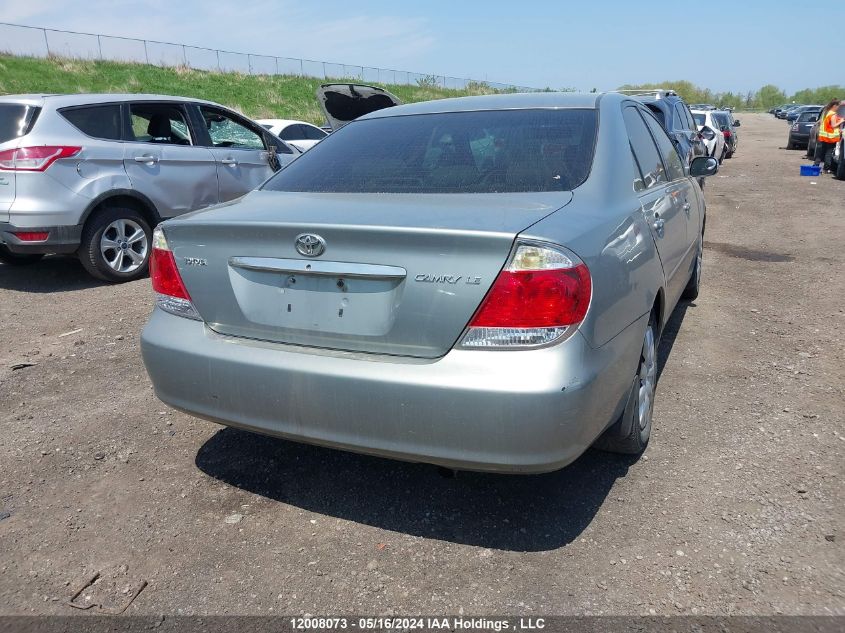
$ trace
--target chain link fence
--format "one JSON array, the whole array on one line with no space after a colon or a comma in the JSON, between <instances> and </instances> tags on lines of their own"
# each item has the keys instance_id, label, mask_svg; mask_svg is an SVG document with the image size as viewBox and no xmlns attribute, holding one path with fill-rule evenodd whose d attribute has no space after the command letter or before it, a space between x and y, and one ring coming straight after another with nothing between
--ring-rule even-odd
<instances>
[{"instance_id":1,"label":"chain link fence","mask_svg":"<svg viewBox=\"0 0 845 633\"><path fill-rule=\"evenodd\" d=\"M104 60L137 63L166 67L186 67L198 70L222 72L236 72L253 75L290 75L332 80L355 80L361 82L400 85L420 85L452 89L465 89L473 85L483 85L495 90L523 92L535 90L528 87L478 80L313 60L244 53L159 41L51 29L0 22L0 52L21 56L42 57L56 57L86 60Z\"/></svg>"}]
</instances>

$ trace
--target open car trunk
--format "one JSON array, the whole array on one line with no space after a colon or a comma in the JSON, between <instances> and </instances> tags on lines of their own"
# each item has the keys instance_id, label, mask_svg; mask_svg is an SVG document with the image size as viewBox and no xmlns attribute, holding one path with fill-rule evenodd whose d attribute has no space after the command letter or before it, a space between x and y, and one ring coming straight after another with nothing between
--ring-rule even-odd
<instances>
[{"instance_id":1,"label":"open car trunk","mask_svg":"<svg viewBox=\"0 0 845 633\"><path fill-rule=\"evenodd\" d=\"M516 235L572 200L569 192L530 194L437 194L410 196L405 194L330 194L256 191L236 202L165 223L163 228L190 297L205 323L216 332L227 335L318 348L426 358L438 358L452 349L508 258ZM315 236L324 242L309 256L300 253L309 249L296 243L302 235L312 236L305 242L313 247Z\"/></svg>"},{"instance_id":2,"label":"open car trunk","mask_svg":"<svg viewBox=\"0 0 845 633\"><path fill-rule=\"evenodd\" d=\"M335 131L351 121L368 113L401 104L400 100L389 92L377 87L360 84L338 84L322 84L316 94L330 127Z\"/></svg>"}]
</instances>

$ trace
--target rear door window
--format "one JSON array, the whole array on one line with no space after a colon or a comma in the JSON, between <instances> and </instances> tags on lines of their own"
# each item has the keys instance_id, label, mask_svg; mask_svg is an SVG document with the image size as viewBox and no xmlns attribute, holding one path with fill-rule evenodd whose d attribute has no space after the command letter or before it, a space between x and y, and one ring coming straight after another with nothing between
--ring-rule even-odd
<instances>
[{"instance_id":1,"label":"rear door window","mask_svg":"<svg viewBox=\"0 0 845 633\"><path fill-rule=\"evenodd\" d=\"M689 125L688 125L685 112L683 106L679 103L675 103L675 113L676 119L675 129L688 129Z\"/></svg>"},{"instance_id":2,"label":"rear door window","mask_svg":"<svg viewBox=\"0 0 845 633\"><path fill-rule=\"evenodd\" d=\"M624 107L623 115L631 146L642 176L642 185L634 183L635 190L646 189L668 182L662 160L652 137L637 108L632 106Z\"/></svg>"},{"instance_id":3,"label":"rear door window","mask_svg":"<svg viewBox=\"0 0 845 633\"><path fill-rule=\"evenodd\" d=\"M675 180L685 177L684 164L675 147L666 132L657 122L654 117L644 116L645 121L651 131L651 133L663 159L663 164L666 165L666 173L670 180Z\"/></svg>"},{"instance_id":4,"label":"rear door window","mask_svg":"<svg viewBox=\"0 0 845 633\"><path fill-rule=\"evenodd\" d=\"M142 102L130 104L130 119L132 135L135 141L159 144L186 145L193 144L190 130L184 110L180 105L147 103Z\"/></svg>"},{"instance_id":5,"label":"rear door window","mask_svg":"<svg viewBox=\"0 0 845 633\"><path fill-rule=\"evenodd\" d=\"M0 144L23 136L29 132L40 110L38 107L22 104L9 104L5 103L0 105Z\"/></svg>"},{"instance_id":6,"label":"rear door window","mask_svg":"<svg viewBox=\"0 0 845 633\"><path fill-rule=\"evenodd\" d=\"M81 132L91 137L106 140L122 140L121 109L120 104L105 104L80 107L68 108L61 110L62 116Z\"/></svg>"},{"instance_id":7,"label":"rear door window","mask_svg":"<svg viewBox=\"0 0 845 633\"><path fill-rule=\"evenodd\" d=\"M664 130L653 117L647 116L643 117L651 131L660 152L663 158L669 180L675 180L686 176L682 161L671 140Z\"/></svg>"}]
</instances>

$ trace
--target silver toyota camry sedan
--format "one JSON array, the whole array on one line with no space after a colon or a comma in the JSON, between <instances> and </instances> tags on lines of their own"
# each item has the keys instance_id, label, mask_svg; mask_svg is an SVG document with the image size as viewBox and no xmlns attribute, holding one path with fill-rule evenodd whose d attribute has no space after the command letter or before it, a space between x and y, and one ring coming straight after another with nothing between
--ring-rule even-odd
<instances>
[{"instance_id":1,"label":"silver toyota camry sedan","mask_svg":"<svg viewBox=\"0 0 845 633\"><path fill-rule=\"evenodd\" d=\"M679 300L696 298L700 282L705 214L704 198L695 178L716 173L716 160L698 157L687 169L658 121L640 104L620 94L538 93L461 98L399 106L370 113L346 125L243 198L162 223L154 232L151 274L157 305L142 335L143 358L159 398L173 407L215 422L307 443L454 468L504 472L542 472L561 468L592 445L618 452L639 454L649 441L657 375L656 350L661 330Z\"/></svg>"}]
</instances>

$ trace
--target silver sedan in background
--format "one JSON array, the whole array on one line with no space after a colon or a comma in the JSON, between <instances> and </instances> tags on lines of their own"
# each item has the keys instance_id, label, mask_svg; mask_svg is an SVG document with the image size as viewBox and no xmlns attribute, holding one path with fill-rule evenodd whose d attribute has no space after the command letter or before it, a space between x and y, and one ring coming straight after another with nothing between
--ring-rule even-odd
<instances>
[{"instance_id":1,"label":"silver sedan in background","mask_svg":"<svg viewBox=\"0 0 845 633\"><path fill-rule=\"evenodd\" d=\"M151 274L157 305L142 335L142 355L159 398L171 406L219 423L308 443L455 468L503 472L544 472L566 466L592 445L624 453L640 454L649 440L657 375L657 341L678 300L696 298L701 276L705 204L696 178L716 173L714 158L696 158L688 170L650 110L621 94L585 95L541 93L460 98L399 106L368 114L341 128L244 198L162 223L154 237Z\"/></svg>"}]
</instances>

